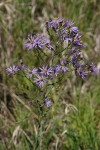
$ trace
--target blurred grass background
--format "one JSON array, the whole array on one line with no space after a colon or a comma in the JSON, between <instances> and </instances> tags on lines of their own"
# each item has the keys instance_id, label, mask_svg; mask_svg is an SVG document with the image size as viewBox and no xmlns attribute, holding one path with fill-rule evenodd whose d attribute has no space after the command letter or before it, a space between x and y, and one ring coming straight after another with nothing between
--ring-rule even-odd
<instances>
[{"instance_id":1,"label":"blurred grass background","mask_svg":"<svg viewBox=\"0 0 100 150\"><path fill-rule=\"evenodd\" d=\"M61 98L61 107L58 103L53 106L52 110L48 111L46 117L45 114L41 118L41 111L38 115L37 109L29 105L27 101L34 99L38 94L36 89L32 89L30 84L25 80L15 76L11 77L11 78L6 75L5 68L17 62L22 57L24 61L32 66L38 63L38 61L32 53L33 52L27 53L23 46L23 41L25 37L28 33L41 32L45 32L45 26L44 22L50 20L51 18L60 16L66 19L74 20L77 27L78 26L83 35L84 42L87 43L87 47L84 52L89 61L92 61L97 64L98 68L100 68L100 1L98 0L31 0L1 0L0 3L0 150L57 150L100 150L100 74L95 76L90 77L84 81L81 80L73 75L70 79L66 79L66 83L63 88L62 98L55 93L57 92L53 92L53 96L55 100Z\"/></svg>"}]
</instances>

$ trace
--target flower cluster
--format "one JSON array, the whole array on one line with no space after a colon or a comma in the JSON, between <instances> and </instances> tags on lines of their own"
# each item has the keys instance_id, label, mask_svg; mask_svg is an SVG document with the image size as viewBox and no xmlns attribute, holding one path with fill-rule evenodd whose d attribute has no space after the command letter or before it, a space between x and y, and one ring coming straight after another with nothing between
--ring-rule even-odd
<instances>
[{"instance_id":1,"label":"flower cluster","mask_svg":"<svg viewBox=\"0 0 100 150\"><path fill-rule=\"evenodd\" d=\"M46 83L50 80L52 80L56 75L57 77L59 73L68 71L67 64L67 62L63 61L61 61L58 65L50 67L46 65L43 65L43 67L37 68L36 67L32 70L31 70L28 68L27 67L26 73L29 78L35 77L34 78L34 83L36 83L40 88L44 87L45 83Z\"/></svg>"},{"instance_id":2,"label":"flower cluster","mask_svg":"<svg viewBox=\"0 0 100 150\"><path fill-rule=\"evenodd\" d=\"M57 18L59 19L53 20L51 21L46 23L46 26L48 30L51 28L52 28L54 32L55 32L57 36L61 37L61 38L63 41L66 40L70 41L73 46L76 47L76 46L80 47L84 46L84 45L81 40L81 35L78 29L79 28L74 26L74 22L72 21L73 22L68 21L68 20L64 22L62 18Z\"/></svg>"},{"instance_id":3,"label":"flower cluster","mask_svg":"<svg viewBox=\"0 0 100 150\"><path fill-rule=\"evenodd\" d=\"M30 69L30 68L25 66L21 60L21 66L15 65L14 65L11 67L7 68L7 71L8 75L14 74L18 72L19 71L23 71L24 73L27 77L32 79L33 83L35 83L39 88L43 89L47 85L49 81L54 82L54 79L59 77L60 74L65 75L67 75L67 72L75 71L76 75L81 77L82 79L86 78L89 74L96 73L97 73L97 69L95 65L93 63L89 64L88 65L85 61L85 59L82 54L82 50L85 46L85 45L82 41L82 36L78 28L79 27L74 26L74 23L75 22L66 20L64 23L64 21L62 18L58 18L56 19L49 21L51 22L46 22L46 25L47 31L51 40L50 40L43 34L29 34L25 42L24 41L24 45L28 51L29 50L36 48L38 50L38 49L42 49L42 51L46 47L51 50L55 50L50 52L53 54L51 59L47 65L47 63L40 65L42 66L34 67L34 69ZM46 97L44 97L44 102L47 107L50 107L52 104L52 102ZM67 42L67 46L64 48L63 44L65 43L63 42ZM57 37L57 41L52 38L52 35L56 37ZM55 43L58 43L58 45L56 48ZM39 51L37 52L41 53L41 51ZM52 42L52 46L51 44ZM64 51L64 55L63 53Z\"/></svg>"}]
</instances>

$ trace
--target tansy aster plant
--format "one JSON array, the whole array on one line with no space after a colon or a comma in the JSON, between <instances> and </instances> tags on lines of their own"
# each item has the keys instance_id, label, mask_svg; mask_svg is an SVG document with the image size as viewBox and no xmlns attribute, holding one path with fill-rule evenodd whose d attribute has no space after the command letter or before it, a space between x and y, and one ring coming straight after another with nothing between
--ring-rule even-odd
<instances>
[{"instance_id":1,"label":"tansy aster plant","mask_svg":"<svg viewBox=\"0 0 100 150\"><path fill-rule=\"evenodd\" d=\"M33 69L30 68L30 66L24 64L22 60L21 61L21 65L13 65L12 67L8 67L6 70L8 75L14 74L21 71L24 73L24 77L29 78L29 82L30 81L34 84L40 89L42 89L43 95L43 101L48 108L52 106L52 104L51 100L47 97L48 89L49 86L54 86L56 82L58 84L59 84L59 78L61 78L60 80L64 80L64 76L67 76L68 73L73 71L77 74L76 75L84 79L89 75L95 73L97 73L97 69L94 63L87 63L87 62L83 56L83 54L81 57L82 50L84 49L85 45L82 40L82 36L78 28L79 27L74 26L74 22L68 20L64 21L64 19L60 17L47 22L46 23L46 27L48 35L48 37L43 34L29 34L27 38L24 43L25 48L28 50L36 49L36 51L32 51L36 53L38 51L38 55L42 57L38 57L38 59L42 59L42 63L38 66L33 66ZM49 52L48 54L47 48L51 50ZM64 47L64 43L68 43L65 45ZM44 53L44 51L46 47L46 51ZM45 55L47 51L48 55Z\"/></svg>"}]
</instances>

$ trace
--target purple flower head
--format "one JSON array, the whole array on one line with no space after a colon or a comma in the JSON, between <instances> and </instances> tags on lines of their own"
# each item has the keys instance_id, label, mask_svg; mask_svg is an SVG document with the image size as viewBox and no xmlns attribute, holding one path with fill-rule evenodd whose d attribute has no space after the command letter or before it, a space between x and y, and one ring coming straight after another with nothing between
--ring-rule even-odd
<instances>
[{"instance_id":1,"label":"purple flower head","mask_svg":"<svg viewBox=\"0 0 100 150\"><path fill-rule=\"evenodd\" d=\"M82 67L81 65L77 70L77 74L82 77L83 80L87 75L86 69L85 71Z\"/></svg>"},{"instance_id":2,"label":"purple flower head","mask_svg":"<svg viewBox=\"0 0 100 150\"><path fill-rule=\"evenodd\" d=\"M40 73L45 76L50 76L52 72L53 72L51 68L48 68L48 66L43 66L42 68L38 68L40 69Z\"/></svg>"},{"instance_id":3,"label":"purple flower head","mask_svg":"<svg viewBox=\"0 0 100 150\"><path fill-rule=\"evenodd\" d=\"M87 76L87 72L86 71L82 71L80 74L80 75L82 78L83 79Z\"/></svg>"},{"instance_id":4,"label":"purple flower head","mask_svg":"<svg viewBox=\"0 0 100 150\"><path fill-rule=\"evenodd\" d=\"M51 70L52 70L53 73L57 76L59 74L60 68L58 65L56 66L52 66Z\"/></svg>"},{"instance_id":5,"label":"purple flower head","mask_svg":"<svg viewBox=\"0 0 100 150\"><path fill-rule=\"evenodd\" d=\"M24 44L25 47L29 50L35 47L34 39L35 41L34 35L29 34L27 39Z\"/></svg>"},{"instance_id":6,"label":"purple flower head","mask_svg":"<svg viewBox=\"0 0 100 150\"><path fill-rule=\"evenodd\" d=\"M77 38L79 31L77 27L71 27L70 30L70 36L74 41L74 37L78 39L78 36Z\"/></svg>"},{"instance_id":7,"label":"purple flower head","mask_svg":"<svg viewBox=\"0 0 100 150\"><path fill-rule=\"evenodd\" d=\"M73 26L74 22L74 21L71 22L67 20L66 21L63 25L65 27L69 28Z\"/></svg>"},{"instance_id":8,"label":"purple flower head","mask_svg":"<svg viewBox=\"0 0 100 150\"><path fill-rule=\"evenodd\" d=\"M23 63L21 66L18 66L19 70L24 70L25 66Z\"/></svg>"},{"instance_id":9,"label":"purple flower head","mask_svg":"<svg viewBox=\"0 0 100 150\"><path fill-rule=\"evenodd\" d=\"M68 29L67 31L64 27L64 29L57 29L56 32L57 36L62 37L60 38L64 41L65 40L72 41L73 39L73 38L72 34L69 34Z\"/></svg>"},{"instance_id":10,"label":"purple flower head","mask_svg":"<svg viewBox=\"0 0 100 150\"><path fill-rule=\"evenodd\" d=\"M6 69L6 70L8 74L9 75L14 74L18 72L20 70L18 65L13 65L11 68L11 66Z\"/></svg>"},{"instance_id":11,"label":"purple flower head","mask_svg":"<svg viewBox=\"0 0 100 150\"><path fill-rule=\"evenodd\" d=\"M27 67L25 70L26 74L28 77L28 78L32 78L32 71Z\"/></svg>"},{"instance_id":12,"label":"purple flower head","mask_svg":"<svg viewBox=\"0 0 100 150\"><path fill-rule=\"evenodd\" d=\"M44 97L44 100L46 107L51 107L52 106L52 102L46 97L45 99Z\"/></svg>"},{"instance_id":13,"label":"purple flower head","mask_svg":"<svg viewBox=\"0 0 100 150\"><path fill-rule=\"evenodd\" d=\"M92 63L93 64L89 65L89 68L92 73L97 73L98 70L97 70L96 66Z\"/></svg>"},{"instance_id":14,"label":"purple flower head","mask_svg":"<svg viewBox=\"0 0 100 150\"><path fill-rule=\"evenodd\" d=\"M70 30L75 33L78 33L79 29L78 31L78 27L71 27Z\"/></svg>"},{"instance_id":15,"label":"purple flower head","mask_svg":"<svg viewBox=\"0 0 100 150\"><path fill-rule=\"evenodd\" d=\"M47 83L47 78L43 76L36 75L37 77L38 78L34 78L34 83L36 83L39 87L43 87L45 83L46 81Z\"/></svg>"},{"instance_id":16,"label":"purple flower head","mask_svg":"<svg viewBox=\"0 0 100 150\"><path fill-rule=\"evenodd\" d=\"M46 101L45 103L47 107L51 107L52 106L52 102L49 100L50 101Z\"/></svg>"},{"instance_id":17,"label":"purple flower head","mask_svg":"<svg viewBox=\"0 0 100 150\"><path fill-rule=\"evenodd\" d=\"M74 69L79 69L77 68L81 67L79 59L80 61L81 59L80 54L80 50L77 50L72 56L71 62L74 67L76 68Z\"/></svg>"},{"instance_id":18,"label":"purple flower head","mask_svg":"<svg viewBox=\"0 0 100 150\"><path fill-rule=\"evenodd\" d=\"M39 69L35 68L32 70L32 74L36 75L37 73L38 75L38 70Z\"/></svg>"},{"instance_id":19,"label":"purple flower head","mask_svg":"<svg viewBox=\"0 0 100 150\"><path fill-rule=\"evenodd\" d=\"M64 28L65 27L68 27L69 21L67 19L65 23L63 23Z\"/></svg>"},{"instance_id":20,"label":"purple flower head","mask_svg":"<svg viewBox=\"0 0 100 150\"><path fill-rule=\"evenodd\" d=\"M79 40L80 38L81 40L82 34L79 32L78 32L75 37L75 38Z\"/></svg>"},{"instance_id":21,"label":"purple flower head","mask_svg":"<svg viewBox=\"0 0 100 150\"><path fill-rule=\"evenodd\" d=\"M34 106L32 101L29 101L28 104L31 104L29 105Z\"/></svg>"},{"instance_id":22,"label":"purple flower head","mask_svg":"<svg viewBox=\"0 0 100 150\"><path fill-rule=\"evenodd\" d=\"M85 46L81 40L82 35L79 33L78 32L75 36L74 41L73 42L74 46L79 47L84 47Z\"/></svg>"},{"instance_id":23,"label":"purple flower head","mask_svg":"<svg viewBox=\"0 0 100 150\"><path fill-rule=\"evenodd\" d=\"M58 65L59 69L63 71L64 72L65 72L69 69L66 67L67 63L67 62L62 60L61 62L60 60L60 65Z\"/></svg>"},{"instance_id":24,"label":"purple flower head","mask_svg":"<svg viewBox=\"0 0 100 150\"><path fill-rule=\"evenodd\" d=\"M50 49L54 49L53 48L50 44L50 40L42 34L37 34L39 35L29 35L28 38L24 44L27 49L28 47L28 51L29 50L33 48L40 48L41 49L45 46Z\"/></svg>"},{"instance_id":25,"label":"purple flower head","mask_svg":"<svg viewBox=\"0 0 100 150\"><path fill-rule=\"evenodd\" d=\"M83 46L83 43L76 39L75 41L74 39L74 45L77 46Z\"/></svg>"},{"instance_id":26,"label":"purple flower head","mask_svg":"<svg viewBox=\"0 0 100 150\"><path fill-rule=\"evenodd\" d=\"M39 34L35 40L37 48L38 47L42 49L45 45L50 43L50 40L42 34L40 34L40 36Z\"/></svg>"},{"instance_id":27,"label":"purple flower head","mask_svg":"<svg viewBox=\"0 0 100 150\"><path fill-rule=\"evenodd\" d=\"M62 40L64 40L68 39L68 31L65 29L57 29L56 32L57 35L60 36Z\"/></svg>"},{"instance_id":28,"label":"purple flower head","mask_svg":"<svg viewBox=\"0 0 100 150\"><path fill-rule=\"evenodd\" d=\"M22 64L23 64L23 60L21 59L18 61Z\"/></svg>"},{"instance_id":29,"label":"purple flower head","mask_svg":"<svg viewBox=\"0 0 100 150\"><path fill-rule=\"evenodd\" d=\"M55 29L58 28L63 21L63 19L62 18L59 18L55 19L49 22L47 22L47 28L52 28L56 31Z\"/></svg>"},{"instance_id":30,"label":"purple flower head","mask_svg":"<svg viewBox=\"0 0 100 150\"><path fill-rule=\"evenodd\" d=\"M72 56L72 58L71 63L72 63L74 67L79 68L80 66L79 61L78 61L80 57L80 52L79 54L80 50L77 50Z\"/></svg>"},{"instance_id":31,"label":"purple flower head","mask_svg":"<svg viewBox=\"0 0 100 150\"><path fill-rule=\"evenodd\" d=\"M80 52L79 54L80 51L77 51L73 54L72 59L73 62L77 60L80 55Z\"/></svg>"}]
</instances>

